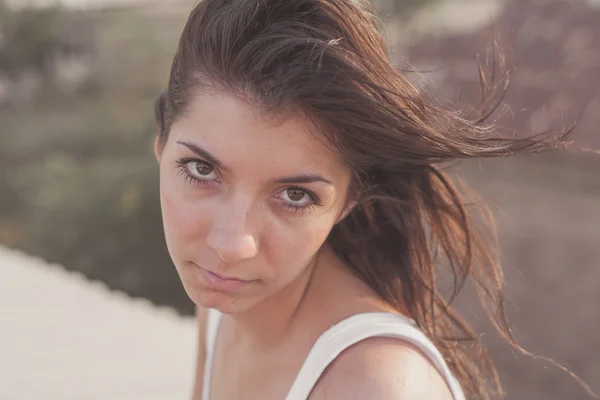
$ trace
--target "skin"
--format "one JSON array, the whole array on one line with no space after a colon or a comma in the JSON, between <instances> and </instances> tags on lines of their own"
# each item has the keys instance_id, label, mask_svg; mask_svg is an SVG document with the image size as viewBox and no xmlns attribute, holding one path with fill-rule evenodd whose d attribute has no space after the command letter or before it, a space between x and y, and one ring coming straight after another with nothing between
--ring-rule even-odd
<instances>
[{"instance_id":1,"label":"skin","mask_svg":"<svg viewBox=\"0 0 600 400\"><path fill-rule=\"evenodd\" d=\"M328 249L325 241L333 226L344 218L354 205L349 199L350 172L336 154L313 134L304 118L292 114L277 121L266 118L242 99L229 94L201 93L194 98L186 112L175 121L164 146L157 144L155 150L160 166L160 195L167 246L187 294L198 307L199 345L194 399L201 399L204 353L204 326L207 308L215 308L223 313L214 357L211 400L258 399L284 399L315 340L331 325L360 312L397 311L388 306ZM412 346L399 340L371 338L349 348L327 369L311 394L310 399L451 399L446 384L426 358ZM211 284L210 273L238 280L233 291Z\"/></svg>"}]
</instances>

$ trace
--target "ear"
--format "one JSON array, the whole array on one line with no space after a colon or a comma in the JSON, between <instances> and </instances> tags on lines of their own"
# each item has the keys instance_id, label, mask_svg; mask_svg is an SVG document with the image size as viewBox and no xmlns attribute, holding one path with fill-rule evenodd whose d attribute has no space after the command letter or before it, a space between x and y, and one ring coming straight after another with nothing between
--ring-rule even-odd
<instances>
[{"instance_id":1,"label":"ear","mask_svg":"<svg viewBox=\"0 0 600 400\"><path fill-rule=\"evenodd\" d=\"M344 209L341 215L339 216L337 222L336 220L336 225L345 219L348 215L354 208L357 204L358 203L354 200L350 200Z\"/></svg>"},{"instance_id":2,"label":"ear","mask_svg":"<svg viewBox=\"0 0 600 400\"><path fill-rule=\"evenodd\" d=\"M156 159L159 164L160 162L163 148L160 142L159 137L160 139L160 134L157 134L154 144L154 154Z\"/></svg>"}]
</instances>

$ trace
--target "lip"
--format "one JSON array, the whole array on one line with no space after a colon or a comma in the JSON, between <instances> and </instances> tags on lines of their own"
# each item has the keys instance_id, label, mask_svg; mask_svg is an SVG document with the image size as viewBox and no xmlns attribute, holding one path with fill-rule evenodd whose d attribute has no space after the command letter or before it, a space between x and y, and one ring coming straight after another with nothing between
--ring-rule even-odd
<instances>
[{"instance_id":1,"label":"lip","mask_svg":"<svg viewBox=\"0 0 600 400\"><path fill-rule=\"evenodd\" d=\"M234 291L242 289L250 284L252 281L237 279L238 278L227 277L217 274L207 270L200 267L196 264L194 264L197 270L199 275L203 282L214 289L221 291Z\"/></svg>"}]
</instances>

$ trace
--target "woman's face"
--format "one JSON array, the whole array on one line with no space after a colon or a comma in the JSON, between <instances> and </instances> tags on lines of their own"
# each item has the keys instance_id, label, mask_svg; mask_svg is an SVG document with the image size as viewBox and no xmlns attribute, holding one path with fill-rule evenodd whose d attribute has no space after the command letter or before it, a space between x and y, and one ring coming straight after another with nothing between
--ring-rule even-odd
<instances>
[{"instance_id":1,"label":"woman's face","mask_svg":"<svg viewBox=\"0 0 600 400\"><path fill-rule=\"evenodd\" d=\"M165 148L156 148L160 165L160 188L163 219L167 246L188 295L199 306L219 309L223 312L234 313L246 310L287 288L302 276L344 211L350 174L337 155L311 133L305 120L297 115L278 122L265 120L247 103L231 95L198 94L185 112L173 125Z\"/></svg>"}]
</instances>

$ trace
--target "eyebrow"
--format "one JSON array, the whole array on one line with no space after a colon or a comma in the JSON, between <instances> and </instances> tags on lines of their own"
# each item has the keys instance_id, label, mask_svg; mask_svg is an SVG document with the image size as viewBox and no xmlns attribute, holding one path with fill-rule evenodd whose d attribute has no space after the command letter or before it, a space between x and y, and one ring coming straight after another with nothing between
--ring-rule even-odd
<instances>
[{"instance_id":1,"label":"eyebrow","mask_svg":"<svg viewBox=\"0 0 600 400\"><path fill-rule=\"evenodd\" d=\"M319 175L313 174L315 175L301 175L289 177L284 177L274 180L274 183L279 183L279 184L283 183L290 184L300 184L304 183L305 184L317 182L322 182L333 186L333 182Z\"/></svg>"},{"instance_id":2,"label":"eyebrow","mask_svg":"<svg viewBox=\"0 0 600 400\"><path fill-rule=\"evenodd\" d=\"M333 181L327 179L320 175L316 174L304 174L301 175L277 178L272 182L280 184L305 184L318 182L322 182L333 186ZM182 145L212 164L223 170L230 171L227 167L208 151L193 143L184 141L177 141L177 143Z\"/></svg>"},{"instance_id":3,"label":"eyebrow","mask_svg":"<svg viewBox=\"0 0 600 400\"><path fill-rule=\"evenodd\" d=\"M197 155L203 158L210 163L214 165L223 170L229 171L230 170L214 156L209 152L201 147L189 142L183 141L177 141L177 143L182 145L186 147Z\"/></svg>"}]
</instances>

